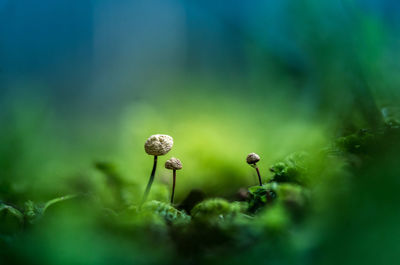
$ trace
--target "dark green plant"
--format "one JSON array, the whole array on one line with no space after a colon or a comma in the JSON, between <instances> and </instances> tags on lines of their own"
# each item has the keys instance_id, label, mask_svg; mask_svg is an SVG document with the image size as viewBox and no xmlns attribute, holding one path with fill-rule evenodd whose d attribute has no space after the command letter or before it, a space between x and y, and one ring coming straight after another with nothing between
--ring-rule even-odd
<instances>
[{"instance_id":1,"label":"dark green plant","mask_svg":"<svg viewBox=\"0 0 400 265\"><path fill-rule=\"evenodd\" d=\"M266 206L271 204L272 202L277 201L286 207L296 216L303 211L307 201L308 194L304 187L297 184L291 183L282 183L272 182L261 186L254 186L249 188L248 209L250 213L256 214Z\"/></svg>"},{"instance_id":2,"label":"dark green plant","mask_svg":"<svg viewBox=\"0 0 400 265\"><path fill-rule=\"evenodd\" d=\"M273 201L276 197L276 194L272 188L273 185L277 185L274 183L270 184L268 184L261 186L256 186L250 187L248 191L249 195L248 200L248 212L252 213L256 213L257 211Z\"/></svg>"},{"instance_id":3,"label":"dark green plant","mask_svg":"<svg viewBox=\"0 0 400 265\"><path fill-rule=\"evenodd\" d=\"M0 203L0 235L13 235L20 231L21 230L24 223L24 215L17 209L12 206L2 203Z\"/></svg>"},{"instance_id":4,"label":"dark green plant","mask_svg":"<svg viewBox=\"0 0 400 265\"><path fill-rule=\"evenodd\" d=\"M33 224L42 218L48 208L58 203L75 198L78 196L76 195L67 195L61 197L55 198L45 203L33 203L35 202L28 200L30 201L25 202L24 209L24 217L27 222L31 224Z\"/></svg>"}]
</instances>

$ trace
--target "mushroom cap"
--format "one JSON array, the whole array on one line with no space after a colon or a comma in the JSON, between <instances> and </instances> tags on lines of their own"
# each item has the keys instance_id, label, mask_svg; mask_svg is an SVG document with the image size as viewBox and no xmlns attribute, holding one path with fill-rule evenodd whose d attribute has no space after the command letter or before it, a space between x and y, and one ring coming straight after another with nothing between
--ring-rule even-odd
<instances>
[{"instance_id":1,"label":"mushroom cap","mask_svg":"<svg viewBox=\"0 0 400 265\"><path fill-rule=\"evenodd\" d=\"M165 164L165 168L168 169L174 170L178 170L182 169L182 164L180 160L176 158L172 157L172 158L166 161Z\"/></svg>"},{"instance_id":2,"label":"mushroom cap","mask_svg":"<svg viewBox=\"0 0 400 265\"><path fill-rule=\"evenodd\" d=\"M168 135L157 134L151 136L146 140L145 145L145 149L146 153L150 155L159 156L167 154L171 149L173 145L173 139L172 137Z\"/></svg>"},{"instance_id":3,"label":"mushroom cap","mask_svg":"<svg viewBox=\"0 0 400 265\"><path fill-rule=\"evenodd\" d=\"M259 160L260 162L260 156L255 153L250 153L247 157L246 159L247 163L251 165L256 164Z\"/></svg>"}]
</instances>

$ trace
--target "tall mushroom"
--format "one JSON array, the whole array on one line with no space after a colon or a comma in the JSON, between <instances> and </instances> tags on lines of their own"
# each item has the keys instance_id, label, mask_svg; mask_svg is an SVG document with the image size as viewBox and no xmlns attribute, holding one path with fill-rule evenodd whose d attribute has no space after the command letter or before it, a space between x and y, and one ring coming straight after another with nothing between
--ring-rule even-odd
<instances>
[{"instance_id":1,"label":"tall mushroom","mask_svg":"<svg viewBox=\"0 0 400 265\"><path fill-rule=\"evenodd\" d=\"M173 170L173 183L171 197L171 204L173 204L175 188L176 180L176 170L178 170L182 169L182 164L180 160L176 158L172 158L166 161L165 166L166 170L167 169Z\"/></svg>"},{"instance_id":2,"label":"tall mushroom","mask_svg":"<svg viewBox=\"0 0 400 265\"><path fill-rule=\"evenodd\" d=\"M248 164L256 169L259 181L259 185L262 186L262 182L259 170L256 164L259 160L260 162L260 156L255 153L251 153L247 156L246 160Z\"/></svg>"},{"instance_id":3,"label":"tall mushroom","mask_svg":"<svg viewBox=\"0 0 400 265\"><path fill-rule=\"evenodd\" d=\"M145 150L147 154L155 156L154 157L154 162L149 181L146 188L142 201L143 204L147 199L149 193L153 182L157 165L157 160L158 156L161 156L167 154L171 149L173 145L173 139L172 137L168 135L157 134L151 136L146 140L145 145Z\"/></svg>"}]
</instances>

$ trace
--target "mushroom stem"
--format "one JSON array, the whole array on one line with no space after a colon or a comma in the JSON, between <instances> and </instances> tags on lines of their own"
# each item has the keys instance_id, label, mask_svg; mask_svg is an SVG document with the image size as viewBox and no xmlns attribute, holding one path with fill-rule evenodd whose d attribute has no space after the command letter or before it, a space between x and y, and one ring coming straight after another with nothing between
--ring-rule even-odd
<instances>
[{"instance_id":1,"label":"mushroom stem","mask_svg":"<svg viewBox=\"0 0 400 265\"><path fill-rule=\"evenodd\" d=\"M173 204L174 196L175 189L176 179L176 170L173 170L173 184L172 189L171 200L171 204Z\"/></svg>"},{"instance_id":2,"label":"mushroom stem","mask_svg":"<svg viewBox=\"0 0 400 265\"><path fill-rule=\"evenodd\" d=\"M257 172L259 183L260 186L262 186L262 181L258 167L257 167L255 163L254 166Z\"/></svg>"},{"instance_id":3,"label":"mushroom stem","mask_svg":"<svg viewBox=\"0 0 400 265\"><path fill-rule=\"evenodd\" d=\"M151 188L152 184L154 180L155 173L157 165L157 156L154 156L154 162L152 170L149 181L146 188L142 201L142 204L146 201Z\"/></svg>"}]
</instances>

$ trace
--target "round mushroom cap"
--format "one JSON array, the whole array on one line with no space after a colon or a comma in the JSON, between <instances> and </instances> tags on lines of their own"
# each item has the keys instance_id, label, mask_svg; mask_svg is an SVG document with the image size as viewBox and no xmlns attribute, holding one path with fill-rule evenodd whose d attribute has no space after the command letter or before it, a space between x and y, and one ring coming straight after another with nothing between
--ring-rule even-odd
<instances>
[{"instance_id":1,"label":"round mushroom cap","mask_svg":"<svg viewBox=\"0 0 400 265\"><path fill-rule=\"evenodd\" d=\"M260 156L255 153L251 153L247 156L246 160L248 164L251 164L249 165L256 164L259 160L260 162Z\"/></svg>"},{"instance_id":2,"label":"round mushroom cap","mask_svg":"<svg viewBox=\"0 0 400 265\"><path fill-rule=\"evenodd\" d=\"M168 135L157 134L149 137L145 143L145 149L146 153L150 155L159 156L167 154L171 149L173 145L173 139L172 137Z\"/></svg>"},{"instance_id":3,"label":"round mushroom cap","mask_svg":"<svg viewBox=\"0 0 400 265\"><path fill-rule=\"evenodd\" d=\"M165 168L168 169L174 170L178 170L182 169L182 164L180 160L176 158L172 157L172 158L166 161L165 164Z\"/></svg>"}]
</instances>

